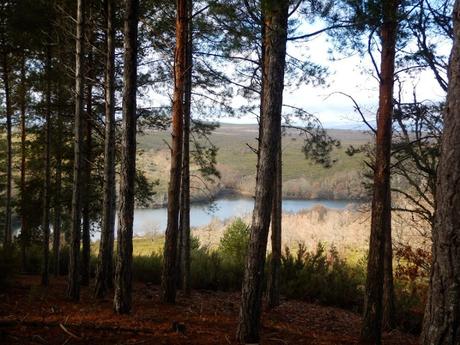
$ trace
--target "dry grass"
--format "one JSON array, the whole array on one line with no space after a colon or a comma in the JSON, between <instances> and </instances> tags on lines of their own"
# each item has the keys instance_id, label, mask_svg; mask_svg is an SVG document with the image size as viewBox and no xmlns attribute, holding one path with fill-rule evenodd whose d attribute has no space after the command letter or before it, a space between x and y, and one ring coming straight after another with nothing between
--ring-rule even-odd
<instances>
[{"instance_id":1,"label":"dry grass","mask_svg":"<svg viewBox=\"0 0 460 345\"><path fill-rule=\"evenodd\" d=\"M296 213L283 214L282 225L282 244L292 249L298 248L299 243L305 244L310 250L315 248L320 241L328 246L334 245L343 256L350 257L362 256L367 251L369 243L370 219L370 210L363 210L349 209L341 210L329 209L322 206L317 206L311 209ZM408 243L416 247L425 247L429 244L420 233L421 228L426 229L429 224L418 223L418 228L411 226L411 219L407 214L393 213L393 240L395 244ZM233 221L229 220L224 223L216 221L205 227L193 230L193 235L199 238L201 244L214 248L219 244L220 239L227 227ZM245 217L244 221L250 225L250 217Z\"/></svg>"}]
</instances>

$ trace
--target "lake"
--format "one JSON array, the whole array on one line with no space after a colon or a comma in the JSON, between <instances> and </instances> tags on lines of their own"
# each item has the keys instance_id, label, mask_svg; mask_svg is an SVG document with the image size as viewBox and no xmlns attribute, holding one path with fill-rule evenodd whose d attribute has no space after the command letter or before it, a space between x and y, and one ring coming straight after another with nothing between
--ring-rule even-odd
<instances>
[{"instance_id":1,"label":"lake","mask_svg":"<svg viewBox=\"0 0 460 345\"><path fill-rule=\"evenodd\" d=\"M199 227L208 225L215 219L222 221L237 217L242 217L252 214L254 203L252 198L236 197L232 198L226 197L216 199L211 209L209 204L191 204L191 227ZM142 235L158 233L164 233L167 222L167 212L166 208L158 208L156 209L135 209L133 230L135 235ZM321 205L331 209L344 209L355 203L351 201L343 200L303 200L283 199L283 213L295 213L304 209L309 209L317 205Z\"/></svg>"}]
</instances>

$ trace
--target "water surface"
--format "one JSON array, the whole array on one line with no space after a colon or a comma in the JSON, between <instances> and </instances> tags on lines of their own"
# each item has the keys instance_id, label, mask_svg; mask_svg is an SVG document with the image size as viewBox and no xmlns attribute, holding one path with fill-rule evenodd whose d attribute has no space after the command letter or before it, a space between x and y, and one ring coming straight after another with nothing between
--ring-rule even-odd
<instances>
[{"instance_id":1,"label":"water surface","mask_svg":"<svg viewBox=\"0 0 460 345\"><path fill-rule=\"evenodd\" d=\"M200 227L208 225L215 219L222 221L237 217L243 217L252 213L254 205L253 198L238 197L232 198L225 197L217 199L212 206L209 204L192 204L190 217L191 227ZM135 235L142 235L160 233L165 231L167 220L167 212L166 208L160 208L156 209L135 209L133 230ZM310 209L317 205L322 205L331 209L344 209L353 202L342 200L303 200L283 199L282 208L284 213L295 213L305 209Z\"/></svg>"}]
</instances>

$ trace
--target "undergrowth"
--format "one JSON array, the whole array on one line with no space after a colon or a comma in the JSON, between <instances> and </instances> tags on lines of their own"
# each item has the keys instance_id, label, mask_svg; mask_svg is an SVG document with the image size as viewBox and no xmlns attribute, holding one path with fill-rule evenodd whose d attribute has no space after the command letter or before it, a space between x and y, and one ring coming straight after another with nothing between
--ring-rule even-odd
<instances>
[{"instance_id":1,"label":"undergrowth","mask_svg":"<svg viewBox=\"0 0 460 345\"><path fill-rule=\"evenodd\" d=\"M351 264L341 257L334 246L328 248L320 242L316 248L310 249L300 243L295 252L285 247L281 260L280 284L282 297L296 299L349 309L358 312L362 310L366 274L365 256L360 260L356 260ZM199 240L193 237L191 243L191 284L194 289L229 291L238 291L242 283L249 239L249 228L240 218L228 227L217 248L213 249L200 245ZM418 279L402 275L399 269L395 277L396 306L398 323L407 329L417 333L421 324L427 286ZM0 289L8 287L15 273L20 272L31 274L40 274L42 267L42 246L36 243L28 248L26 261L24 267L21 266L20 247L0 248ZM158 248L147 255L137 255L133 257L133 281L160 284L162 265L162 252ZM61 254L61 275L67 274L68 266L68 247L63 247ZM94 278L97 258L93 255L91 259L91 273ZM50 255L50 267L54 266L52 254ZM267 257L266 265L267 267L271 256Z\"/></svg>"}]
</instances>

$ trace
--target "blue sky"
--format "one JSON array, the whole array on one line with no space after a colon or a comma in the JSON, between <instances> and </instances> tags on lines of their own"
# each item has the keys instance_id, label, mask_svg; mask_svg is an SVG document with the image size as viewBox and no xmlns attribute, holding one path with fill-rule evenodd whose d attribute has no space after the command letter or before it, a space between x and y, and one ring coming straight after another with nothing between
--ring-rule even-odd
<instances>
[{"instance_id":1,"label":"blue sky","mask_svg":"<svg viewBox=\"0 0 460 345\"><path fill-rule=\"evenodd\" d=\"M356 53L349 56L341 55L333 46L327 34L323 33L306 42L288 42L287 50L290 55L304 61L308 60L328 68L329 75L324 86L305 85L295 88L285 88L284 97L284 104L295 106L315 115L322 123L325 128L366 129L359 115L355 113L352 101L341 93L346 93L355 99L365 114L368 122L375 123L378 97L378 83L370 58L367 54L362 56ZM445 94L439 86L430 70L426 70L411 76L402 77L402 91L403 101L411 101L415 88L418 100L424 100L439 101L445 99ZM152 90L149 97L143 99L140 103L146 106L170 105L171 99L167 94L159 94ZM239 114L239 117L221 117L214 119L221 122L245 124L258 122L255 114ZM451 42L435 37L441 53L448 57L451 47ZM318 22L313 24L302 25L301 31L305 33L316 31L324 27L324 23ZM237 95L233 100L233 105L236 107L247 104L247 100ZM415 51L415 45L411 42L403 49L407 51ZM379 65L379 52L375 51L373 55ZM230 76L234 67L230 63L227 67ZM331 60L331 49L334 55L334 61ZM166 93L170 93L173 89L169 89ZM254 100L255 105L259 100ZM396 87L395 93L399 91Z\"/></svg>"},{"instance_id":2,"label":"blue sky","mask_svg":"<svg viewBox=\"0 0 460 345\"><path fill-rule=\"evenodd\" d=\"M288 53L299 58L307 58L328 68L329 75L324 86L304 85L294 90L286 89L284 93L284 103L296 106L316 115L326 128L362 129L363 125L359 115L355 113L352 101L345 96L337 93L342 92L350 95L357 101L366 115L369 122L374 123L378 97L378 84L369 55L361 56L357 54L350 56L341 56L334 51L335 61L331 61L328 51L333 47L326 34L321 34L308 42L300 44L292 42L288 42ZM411 101L415 87L418 100L429 100L440 101L446 96L435 80L431 71L427 70L414 76L403 78L402 89L403 100ZM239 118L221 118L220 121L234 123L256 123L257 121L253 115L247 115ZM439 46L443 53L447 55L450 50L450 42L445 42ZM309 31L314 31L321 27L321 23L309 26ZM375 52L374 57L378 62L379 53ZM235 104L240 104L239 100L235 100ZM408 50L415 48L409 45Z\"/></svg>"}]
</instances>

